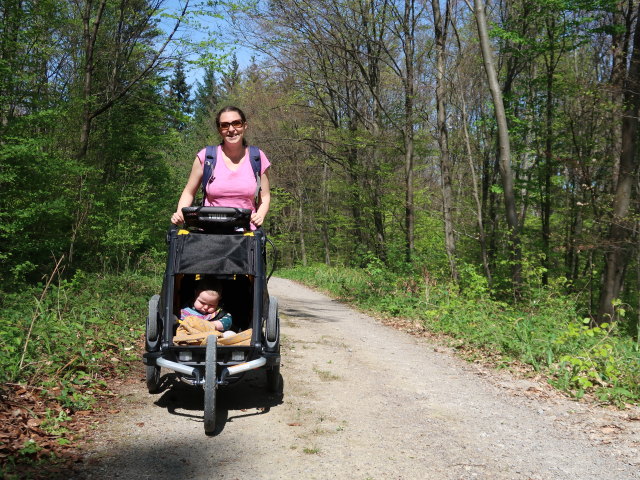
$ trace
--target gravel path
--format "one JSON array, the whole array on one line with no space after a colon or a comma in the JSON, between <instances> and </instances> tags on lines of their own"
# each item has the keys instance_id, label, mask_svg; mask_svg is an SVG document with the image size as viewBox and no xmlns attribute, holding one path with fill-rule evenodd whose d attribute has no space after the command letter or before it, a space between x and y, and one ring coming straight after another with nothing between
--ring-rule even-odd
<instances>
[{"instance_id":1,"label":"gravel path","mask_svg":"<svg viewBox=\"0 0 640 480\"><path fill-rule=\"evenodd\" d=\"M488 370L456 358L448 349L384 325L318 293L286 280L271 278L269 292L278 297L282 325L284 397L266 394L262 370L229 388L218 391L218 422L224 425L217 436L205 437L202 422L203 395L196 389L176 383L156 396L146 393L142 364L135 381L125 386L115 414L94 434L82 470L70 478L84 479L300 479L518 479L531 480L640 479L640 409L617 411L568 400L543 384Z\"/></svg>"}]
</instances>

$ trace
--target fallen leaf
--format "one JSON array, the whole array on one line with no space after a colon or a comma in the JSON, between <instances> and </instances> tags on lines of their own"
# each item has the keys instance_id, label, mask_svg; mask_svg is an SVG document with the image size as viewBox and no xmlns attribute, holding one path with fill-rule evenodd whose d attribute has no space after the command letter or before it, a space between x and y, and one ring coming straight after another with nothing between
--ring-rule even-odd
<instances>
[{"instance_id":1,"label":"fallen leaf","mask_svg":"<svg viewBox=\"0 0 640 480\"><path fill-rule=\"evenodd\" d=\"M601 428L601 432L605 434L609 434L618 432L621 428L615 425L608 425Z\"/></svg>"},{"instance_id":2,"label":"fallen leaf","mask_svg":"<svg viewBox=\"0 0 640 480\"><path fill-rule=\"evenodd\" d=\"M30 418L27 422L27 426L30 428L34 428L39 426L41 422L41 421L38 420L34 418Z\"/></svg>"},{"instance_id":3,"label":"fallen leaf","mask_svg":"<svg viewBox=\"0 0 640 480\"><path fill-rule=\"evenodd\" d=\"M289 423L286 425L291 426L302 426L302 424L298 422L291 422L293 423Z\"/></svg>"}]
</instances>

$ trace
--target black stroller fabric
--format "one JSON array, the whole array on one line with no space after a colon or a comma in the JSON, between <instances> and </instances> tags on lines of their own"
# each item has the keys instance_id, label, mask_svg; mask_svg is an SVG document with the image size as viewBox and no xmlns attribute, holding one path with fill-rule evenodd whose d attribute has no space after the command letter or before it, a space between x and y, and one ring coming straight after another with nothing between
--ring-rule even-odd
<instances>
[{"instance_id":1,"label":"black stroller fabric","mask_svg":"<svg viewBox=\"0 0 640 480\"><path fill-rule=\"evenodd\" d=\"M193 274L239 274L256 275L256 268L254 264L255 250L260 242L256 237L240 235L218 235L191 233L187 235L178 235L174 269L174 273Z\"/></svg>"}]
</instances>

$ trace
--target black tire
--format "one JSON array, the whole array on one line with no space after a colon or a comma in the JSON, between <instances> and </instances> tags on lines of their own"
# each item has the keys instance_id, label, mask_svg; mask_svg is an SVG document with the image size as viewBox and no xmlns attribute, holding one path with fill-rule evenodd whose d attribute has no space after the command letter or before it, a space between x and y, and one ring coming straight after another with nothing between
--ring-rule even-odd
<instances>
[{"instance_id":1,"label":"black tire","mask_svg":"<svg viewBox=\"0 0 640 480\"><path fill-rule=\"evenodd\" d=\"M204 429L206 434L211 434L215 431L216 417L216 401L217 379L217 343L215 337L210 336L206 345L205 362L204 405Z\"/></svg>"},{"instance_id":2,"label":"black tire","mask_svg":"<svg viewBox=\"0 0 640 480\"><path fill-rule=\"evenodd\" d=\"M159 336L158 319L159 305L160 295L153 295L149 301L148 306L148 314L146 324L146 330L145 334L146 346L147 351L157 351L159 343Z\"/></svg>"},{"instance_id":3,"label":"black tire","mask_svg":"<svg viewBox=\"0 0 640 480\"><path fill-rule=\"evenodd\" d=\"M272 393L282 393L282 378L280 374L280 365L266 368L267 386L267 390Z\"/></svg>"},{"instance_id":4,"label":"black tire","mask_svg":"<svg viewBox=\"0 0 640 480\"><path fill-rule=\"evenodd\" d=\"M271 348L276 347L279 341L279 325L278 302L277 297L271 296L269 298L269 309L268 316L266 320L266 337L267 345Z\"/></svg>"},{"instance_id":5,"label":"black tire","mask_svg":"<svg viewBox=\"0 0 640 480\"><path fill-rule=\"evenodd\" d=\"M146 365L146 382L149 393L153 394L159 392L160 382L160 374L161 368L155 365Z\"/></svg>"}]
</instances>

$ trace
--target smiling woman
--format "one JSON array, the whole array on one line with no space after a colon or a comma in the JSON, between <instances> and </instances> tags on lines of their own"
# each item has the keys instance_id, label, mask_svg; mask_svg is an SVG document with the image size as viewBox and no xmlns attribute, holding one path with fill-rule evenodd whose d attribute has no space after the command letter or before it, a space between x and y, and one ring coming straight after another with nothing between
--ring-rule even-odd
<instances>
[{"instance_id":1,"label":"smiling woman","mask_svg":"<svg viewBox=\"0 0 640 480\"><path fill-rule=\"evenodd\" d=\"M244 112L237 107L227 106L219 111L216 117L217 130L223 141L214 149L214 157L221 160L216 162L212 174L204 184L203 193L203 206L244 208L251 210L251 228L254 229L262 225L270 207L270 195L269 174L270 162L264 153L259 149L259 168L255 175L252 163L249 157L251 149L247 146L245 135L249 125ZM189 178L178 203L177 209L170 219L173 224L184 224L182 208L191 206L199 186L203 183L203 174L208 150L204 148L195 157Z\"/></svg>"}]
</instances>

